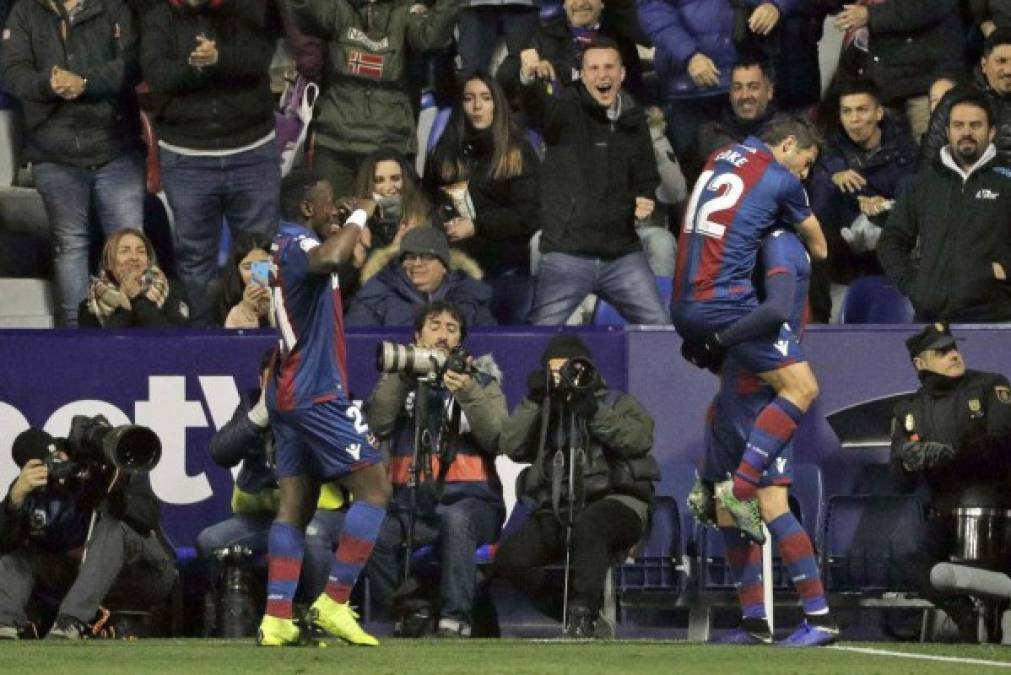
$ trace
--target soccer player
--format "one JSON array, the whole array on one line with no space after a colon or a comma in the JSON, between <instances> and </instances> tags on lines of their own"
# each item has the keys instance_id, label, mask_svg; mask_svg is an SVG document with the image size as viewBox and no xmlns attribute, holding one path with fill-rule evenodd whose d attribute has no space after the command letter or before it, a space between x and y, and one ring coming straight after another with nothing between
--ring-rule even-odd
<instances>
[{"instance_id":1,"label":"soccer player","mask_svg":"<svg viewBox=\"0 0 1011 675\"><path fill-rule=\"evenodd\" d=\"M280 352L267 387L267 407L275 442L275 473L278 481L280 505L268 539L269 556L266 612L260 626L258 642L269 647L299 643L300 628L293 620L292 604L301 571L306 527L313 514L321 483L336 479L353 493L354 501L346 516L326 587L305 616L306 621L355 645L378 645L377 639L362 630L348 601L351 591L372 550L392 492L361 409L348 400L346 352L337 266L350 258L375 204L367 200L357 200L343 226L334 222L338 212L331 184L313 171L300 169L283 179L281 196L282 222L271 247L273 311L280 336Z\"/></svg>"},{"instance_id":2,"label":"soccer player","mask_svg":"<svg viewBox=\"0 0 1011 675\"><path fill-rule=\"evenodd\" d=\"M762 458L763 470L757 482L757 498L761 517L776 540L779 551L800 596L806 617L798 629L781 644L802 647L829 644L835 640L839 630L830 616L817 562L809 536L789 509L788 488L792 481L792 440L786 440L775 454ZM754 351L761 342L745 340L776 332L785 322L800 336L806 324L810 263L803 245L792 231L780 228L767 236L762 242L760 268L764 273L764 298L757 309L721 334L729 341L742 341L742 349ZM740 353L732 351L723 362L720 374L720 389L707 416L706 453L701 480L710 483L720 482L737 469L745 455L753 450L746 446L756 419L777 396L773 388L743 366ZM735 644L771 643L772 637L765 613L761 546L743 537L725 509L718 508L716 520L724 540L726 558L737 586L743 619L740 628L720 641ZM797 344L792 351L799 358L804 357Z\"/></svg>"},{"instance_id":3,"label":"soccer player","mask_svg":"<svg viewBox=\"0 0 1011 675\"><path fill-rule=\"evenodd\" d=\"M818 394L817 381L803 357L795 331L785 322L769 333L731 346L735 335L721 333L759 307L752 276L761 239L777 227L795 227L815 259L823 259L827 253L826 242L801 183L818 155L818 137L811 124L800 118L782 115L773 118L757 137L748 137L743 143L726 146L712 154L695 186L685 217L672 300L672 320L684 341L683 354L698 365L705 365L706 354L722 353L728 346L741 365L772 387L778 396L760 411L748 436L747 449L732 478L716 483L716 496L744 534L759 543L765 543L756 495L767 457L774 456L791 439L801 417Z\"/></svg>"}]
</instances>

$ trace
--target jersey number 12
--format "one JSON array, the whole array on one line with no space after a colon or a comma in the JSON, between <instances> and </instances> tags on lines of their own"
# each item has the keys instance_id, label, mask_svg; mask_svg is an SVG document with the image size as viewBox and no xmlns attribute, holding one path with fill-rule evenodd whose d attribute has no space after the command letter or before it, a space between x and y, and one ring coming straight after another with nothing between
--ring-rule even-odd
<instances>
[{"instance_id":1,"label":"jersey number 12","mask_svg":"<svg viewBox=\"0 0 1011 675\"><path fill-rule=\"evenodd\" d=\"M693 232L720 240L725 234L726 226L713 220L715 214L728 211L735 207L744 192L744 182L738 175L731 173L723 173L714 177L712 169L702 173L695 186L688 207L684 223L684 232L689 234ZM723 188L727 188L722 193L708 198L700 206L699 202L703 193L719 193Z\"/></svg>"}]
</instances>

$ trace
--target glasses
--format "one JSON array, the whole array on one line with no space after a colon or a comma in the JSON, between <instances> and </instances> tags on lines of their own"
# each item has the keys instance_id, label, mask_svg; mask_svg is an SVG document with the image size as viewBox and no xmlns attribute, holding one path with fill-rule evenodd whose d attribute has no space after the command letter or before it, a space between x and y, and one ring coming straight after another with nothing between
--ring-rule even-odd
<instances>
[{"instance_id":1,"label":"glasses","mask_svg":"<svg viewBox=\"0 0 1011 675\"><path fill-rule=\"evenodd\" d=\"M402 261L405 264L428 264L437 259L436 257L430 254L407 254L403 256Z\"/></svg>"}]
</instances>

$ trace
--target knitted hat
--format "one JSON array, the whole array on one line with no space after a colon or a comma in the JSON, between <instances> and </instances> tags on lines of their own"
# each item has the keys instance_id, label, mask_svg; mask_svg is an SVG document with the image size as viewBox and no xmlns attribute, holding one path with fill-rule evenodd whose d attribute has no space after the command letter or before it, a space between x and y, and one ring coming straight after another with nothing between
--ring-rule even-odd
<instances>
[{"instance_id":1,"label":"knitted hat","mask_svg":"<svg viewBox=\"0 0 1011 675\"><path fill-rule=\"evenodd\" d=\"M430 226L413 227L404 235L400 247L400 257L402 258L408 254L433 256L441 261L446 269L450 269L450 252L447 238L442 231Z\"/></svg>"},{"instance_id":2,"label":"knitted hat","mask_svg":"<svg viewBox=\"0 0 1011 675\"><path fill-rule=\"evenodd\" d=\"M580 357L592 359L592 354L579 337L575 335L562 333L556 336L551 339L546 347L541 360L542 366L546 368L549 360L559 358L570 359L576 357Z\"/></svg>"}]
</instances>

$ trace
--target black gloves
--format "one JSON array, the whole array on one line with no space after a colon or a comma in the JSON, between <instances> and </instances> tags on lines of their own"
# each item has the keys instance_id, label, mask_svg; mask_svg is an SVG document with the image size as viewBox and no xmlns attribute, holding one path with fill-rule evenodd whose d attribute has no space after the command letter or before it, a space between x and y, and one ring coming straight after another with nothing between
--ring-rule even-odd
<instances>
[{"instance_id":1,"label":"black gloves","mask_svg":"<svg viewBox=\"0 0 1011 675\"><path fill-rule=\"evenodd\" d=\"M681 348L682 357L687 361L700 368L707 369L714 373L718 373L726 355L726 350L721 344L715 333L700 341L684 339Z\"/></svg>"},{"instance_id":2,"label":"black gloves","mask_svg":"<svg viewBox=\"0 0 1011 675\"><path fill-rule=\"evenodd\" d=\"M547 393L547 384L545 371L539 369L531 372L528 376L527 383L528 391L526 396L530 401L539 405L543 402Z\"/></svg>"},{"instance_id":3,"label":"black gloves","mask_svg":"<svg viewBox=\"0 0 1011 675\"><path fill-rule=\"evenodd\" d=\"M599 406L599 399L596 394L596 388L590 389L573 393L570 400L570 406L572 411L578 416L586 420L592 419Z\"/></svg>"},{"instance_id":4,"label":"black gloves","mask_svg":"<svg viewBox=\"0 0 1011 675\"><path fill-rule=\"evenodd\" d=\"M936 442L923 441L915 442L909 441L902 446L901 459L902 466L906 471L913 472L934 468L946 464L955 458L956 450L949 445Z\"/></svg>"}]
</instances>

